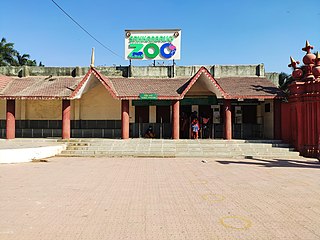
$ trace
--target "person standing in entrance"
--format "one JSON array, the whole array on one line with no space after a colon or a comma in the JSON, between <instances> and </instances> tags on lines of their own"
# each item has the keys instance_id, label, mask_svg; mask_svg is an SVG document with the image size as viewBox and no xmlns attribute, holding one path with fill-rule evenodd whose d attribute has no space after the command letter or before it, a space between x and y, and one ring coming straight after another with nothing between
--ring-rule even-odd
<instances>
[{"instance_id":1,"label":"person standing in entrance","mask_svg":"<svg viewBox=\"0 0 320 240\"><path fill-rule=\"evenodd\" d=\"M210 118L208 118L205 114L202 118L202 138L208 138L210 137L209 130L209 124Z\"/></svg>"},{"instance_id":2,"label":"person standing in entrance","mask_svg":"<svg viewBox=\"0 0 320 240\"><path fill-rule=\"evenodd\" d=\"M187 138L188 138L188 131L189 133L188 127L189 123L188 125L188 118L185 112L183 112L181 113L180 124L180 137L184 139Z\"/></svg>"},{"instance_id":3,"label":"person standing in entrance","mask_svg":"<svg viewBox=\"0 0 320 240\"><path fill-rule=\"evenodd\" d=\"M198 139L198 133L200 129L199 122L198 124L198 119L196 118L192 121L191 126L192 138L194 139Z\"/></svg>"}]
</instances>

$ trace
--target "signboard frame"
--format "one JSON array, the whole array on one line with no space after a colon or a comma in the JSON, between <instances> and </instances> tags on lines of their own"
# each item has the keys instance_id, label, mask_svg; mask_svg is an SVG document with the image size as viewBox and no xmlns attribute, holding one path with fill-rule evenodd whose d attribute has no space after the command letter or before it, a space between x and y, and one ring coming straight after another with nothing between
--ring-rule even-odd
<instances>
[{"instance_id":1,"label":"signboard frame","mask_svg":"<svg viewBox=\"0 0 320 240\"><path fill-rule=\"evenodd\" d=\"M154 30L125 30L125 60L130 60L180 60L181 48L181 29L172 29Z\"/></svg>"}]
</instances>

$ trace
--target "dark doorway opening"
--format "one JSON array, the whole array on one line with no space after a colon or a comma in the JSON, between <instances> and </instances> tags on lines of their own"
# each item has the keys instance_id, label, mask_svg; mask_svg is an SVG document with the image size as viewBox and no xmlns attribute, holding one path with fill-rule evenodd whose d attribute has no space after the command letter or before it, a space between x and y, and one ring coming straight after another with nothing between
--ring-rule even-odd
<instances>
[{"instance_id":1,"label":"dark doorway opening","mask_svg":"<svg viewBox=\"0 0 320 240\"><path fill-rule=\"evenodd\" d=\"M135 123L149 123L149 106L135 106Z\"/></svg>"},{"instance_id":2,"label":"dark doorway opening","mask_svg":"<svg viewBox=\"0 0 320 240\"><path fill-rule=\"evenodd\" d=\"M199 105L199 119L201 127L200 136L202 138L212 138L212 132L213 114L213 110L211 107L211 105Z\"/></svg>"},{"instance_id":3,"label":"dark doorway opening","mask_svg":"<svg viewBox=\"0 0 320 240\"><path fill-rule=\"evenodd\" d=\"M159 123L170 123L170 106L157 106L156 109L156 122Z\"/></svg>"},{"instance_id":4,"label":"dark doorway opening","mask_svg":"<svg viewBox=\"0 0 320 240\"><path fill-rule=\"evenodd\" d=\"M192 109L191 105L181 105L180 108L180 138L183 139L189 139L190 137L190 120L192 112Z\"/></svg>"}]
</instances>

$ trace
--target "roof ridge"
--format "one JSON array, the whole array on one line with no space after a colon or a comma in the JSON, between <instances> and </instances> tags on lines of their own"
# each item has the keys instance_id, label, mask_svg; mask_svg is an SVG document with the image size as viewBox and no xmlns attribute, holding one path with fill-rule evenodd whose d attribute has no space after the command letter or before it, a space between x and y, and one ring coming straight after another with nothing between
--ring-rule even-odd
<instances>
[{"instance_id":1,"label":"roof ridge","mask_svg":"<svg viewBox=\"0 0 320 240\"><path fill-rule=\"evenodd\" d=\"M180 95L181 95L183 98L186 94L196 82L199 79L202 74L204 74L208 77L212 84L214 84L214 88L215 86L219 92L220 92L223 97L229 97L229 95L219 84L207 69L203 66L190 78L189 82L186 87Z\"/></svg>"}]
</instances>

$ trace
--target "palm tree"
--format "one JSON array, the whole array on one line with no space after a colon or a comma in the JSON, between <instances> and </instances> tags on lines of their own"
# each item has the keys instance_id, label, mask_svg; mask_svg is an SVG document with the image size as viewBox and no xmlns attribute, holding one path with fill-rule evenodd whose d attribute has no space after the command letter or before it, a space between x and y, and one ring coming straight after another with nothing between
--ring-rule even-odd
<instances>
[{"instance_id":1,"label":"palm tree","mask_svg":"<svg viewBox=\"0 0 320 240\"><path fill-rule=\"evenodd\" d=\"M281 89L285 92L287 93L288 91L288 85L292 83L293 81L292 75L286 74L288 73L281 72L279 75L279 85L280 89Z\"/></svg>"},{"instance_id":2,"label":"palm tree","mask_svg":"<svg viewBox=\"0 0 320 240\"><path fill-rule=\"evenodd\" d=\"M14 49L14 43L8 43L5 38L2 38L1 42L0 43L0 66L25 66L23 65L32 66L37 66L36 60L31 60L29 54L25 54L21 55L18 51Z\"/></svg>"},{"instance_id":3,"label":"palm tree","mask_svg":"<svg viewBox=\"0 0 320 240\"><path fill-rule=\"evenodd\" d=\"M18 63L16 59L16 57L18 53L14 48L14 43L7 43L6 39L4 38L2 38L0 44L0 66L6 66L11 65L15 66L19 64Z\"/></svg>"},{"instance_id":4,"label":"palm tree","mask_svg":"<svg viewBox=\"0 0 320 240\"><path fill-rule=\"evenodd\" d=\"M37 64L36 60L27 60L27 64L25 65L30 66L37 66Z\"/></svg>"},{"instance_id":5,"label":"palm tree","mask_svg":"<svg viewBox=\"0 0 320 240\"><path fill-rule=\"evenodd\" d=\"M17 55L18 64L21 66L26 65L27 65L28 59L29 61L30 55L28 54L24 54L21 56L19 52Z\"/></svg>"},{"instance_id":6,"label":"palm tree","mask_svg":"<svg viewBox=\"0 0 320 240\"><path fill-rule=\"evenodd\" d=\"M17 55L18 65L21 66L27 65L28 66L37 66L36 60L32 60L28 59L31 57L30 56L29 54L24 54L21 56L19 52Z\"/></svg>"}]
</instances>

